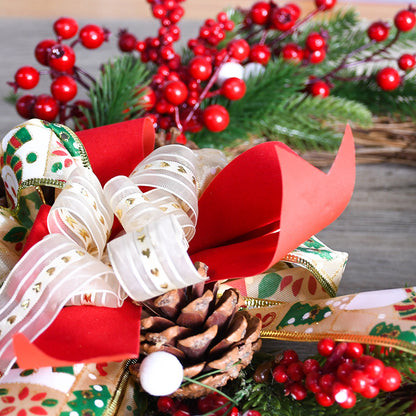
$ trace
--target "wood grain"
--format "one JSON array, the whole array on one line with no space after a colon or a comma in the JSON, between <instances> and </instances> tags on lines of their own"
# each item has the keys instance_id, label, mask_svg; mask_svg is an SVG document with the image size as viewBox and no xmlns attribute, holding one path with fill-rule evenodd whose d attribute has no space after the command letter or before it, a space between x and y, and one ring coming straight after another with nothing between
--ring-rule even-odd
<instances>
[{"instance_id":1,"label":"wood grain","mask_svg":"<svg viewBox=\"0 0 416 416\"><path fill-rule=\"evenodd\" d=\"M73 0L69 2L65 0L35 0L0 0L0 17L43 18L53 18L65 15L69 15L76 18L119 19L147 18L151 17L149 5L145 0ZM255 0L188 0L184 6L186 10L185 19L204 19L213 16L226 7L249 7ZM360 2L348 0L339 2L339 7L355 7L363 17L371 19L376 18L381 19L387 19L392 17L399 7L407 7L408 3L404 2ZM297 0L304 13L314 8L314 3L309 0Z\"/></svg>"}]
</instances>

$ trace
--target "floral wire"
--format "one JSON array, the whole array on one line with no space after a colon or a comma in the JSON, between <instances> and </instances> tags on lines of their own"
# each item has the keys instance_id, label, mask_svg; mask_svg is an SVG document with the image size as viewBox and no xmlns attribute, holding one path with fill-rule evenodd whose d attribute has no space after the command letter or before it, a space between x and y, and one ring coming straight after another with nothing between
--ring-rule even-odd
<instances>
[{"instance_id":1,"label":"floral wire","mask_svg":"<svg viewBox=\"0 0 416 416\"><path fill-rule=\"evenodd\" d=\"M223 369L218 369L214 370L210 371L212 372L205 373L194 378L190 378L186 377L186 382L182 383L181 386L184 386L188 384L192 384L194 381L195 380L200 380L200 379L208 377L212 375L218 374L224 371ZM238 360L238 361L232 364L232 366L238 365L241 364L241 360Z\"/></svg>"},{"instance_id":2,"label":"floral wire","mask_svg":"<svg viewBox=\"0 0 416 416\"><path fill-rule=\"evenodd\" d=\"M205 387L212 391L217 393L229 400L232 403L237 406L238 404L236 401L229 396L217 389L213 387L201 382L191 378L184 376L183 378L185 381L199 385L203 387Z\"/></svg>"}]
</instances>

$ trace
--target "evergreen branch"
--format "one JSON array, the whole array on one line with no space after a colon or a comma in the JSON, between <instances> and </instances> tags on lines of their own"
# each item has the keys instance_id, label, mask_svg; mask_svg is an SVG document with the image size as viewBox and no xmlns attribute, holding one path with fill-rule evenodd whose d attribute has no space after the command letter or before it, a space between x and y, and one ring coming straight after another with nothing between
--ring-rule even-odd
<instances>
[{"instance_id":1,"label":"evergreen branch","mask_svg":"<svg viewBox=\"0 0 416 416\"><path fill-rule=\"evenodd\" d=\"M375 81L375 73L371 78L353 83L336 83L333 94L341 96L353 101L359 102L367 106L372 113L378 115L387 115L404 118L409 117L416 120L416 80L414 76L406 79L405 84L392 91L384 91L379 88Z\"/></svg>"},{"instance_id":2,"label":"evergreen branch","mask_svg":"<svg viewBox=\"0 0 416 416\"><path fill-rule=\"evenodd\" d=\"M88 121L89 127L95 127L123 121L135 117L140 116L143 112L138 103L140 98L144 93L143 88L150 82L149 73L145 65L131 55L125 55L104 65L100 79L92 86L89 92L89 96L92 107L86 114Z\"/></svg>"},{"instance_id":3,"label":"evergreen branch","mask_svg":"<svg viewBox=\"0 0 416 416\"><path fill-rule=\"evenodd\" d=\"M357 394L357 401L354 407L350 409L344 409L335 404L326 408L319 405L316 401L313 394L309 393L307 397L301 401L294 400L291 396L286 395L281 384L273 381L268 383L256 383L252 377L258 363L265 360L264 354L259 362L255 356L251 365L241 372L238 378L227 384L225 391L238 402L241 411L252 409L259 411L264 416L306 416L313 415L324 416L374 414L381 416L396 416L408 414L408 410L413 400L416 380L416 364L414 355L392 350L385 351L377 346L374 351L367 353L383 360L386 365L392 365L400 371L410 374L410 378L405 379L400 388L393 392L382 392L374 399L366 399Z\"/></svg>"}]
</instances>

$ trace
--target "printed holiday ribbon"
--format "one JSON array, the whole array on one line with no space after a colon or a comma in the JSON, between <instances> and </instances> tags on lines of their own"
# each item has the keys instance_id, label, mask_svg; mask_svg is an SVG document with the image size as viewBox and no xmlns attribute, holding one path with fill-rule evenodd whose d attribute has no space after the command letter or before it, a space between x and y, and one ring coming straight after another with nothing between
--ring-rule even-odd
<instances>
[{"instance_id":1,"label":"printed holiday ribbon","mask_svg":"<svg viewBox=\"0 0 416 416\"><path fill-rule=\"evenodd\" d=\"M170 225L176 235L171 240L176 240L182 251L187 246L186 239L178 238L183 229L184 235L193 226L197 211L199 215L195 234L189 250L192 261L207 261L210 267L210 277L214 279L226 279L258 275L268 270L290 253L308 264L307 270L315 277L319 268L306 258L312 251L307 242L301 246L306 240L336 218L344 209L352 192L354 180L354 150L351 132L348 128L333 167L327 175L310 165L285 146L278 143L267 143L250 150L230 163L222 171L217 159L208 170L213 170L209 178L204 184L195 172L195 181L186 164L158 156L159 160L155 175L159 175L157 169L164 168L172 174L184 176L186 186L172 192L179 206L184 210L190 221L186 225L176 218ZM65 314L66 309L59 313L51 326L42 333L32 345L23 332L14 336L14 348L22 367L34 367L72 361L73 350L57 359L56 355L64 331L71 339L77 339L81 332L89 332L84 324L88 319L77 321L77 326L70 323L78 314L82 315L85 306L70 307L71 314ZM109 323L110 330L132 347L128 352L113 351L107 355L98 345L106 345L109 338L97 337L86 350L77 355L77 362L92 358L99 361L114 357L128 358L137 355L139 309L133 305L127 312L134 316L136 328L130 332L119 331L122 314L114 315L114 311L124 311L125 302L121 308L97 308L103 311L103 320ZM159 227L160 233L153 228L158 220L151 217L147 231L151 246L141 246L143 237L139 230L129 231L119 239L135 237L129 242L136 247L132 250L148 260L148 284L155 289L168 290L169 286L154 277L159 268L150 258L150 253L160 246L154 243L154 237L170 240L162 230L169 227ZM136 201L132 201L130 191L112 199L113 191L107 201L110 209L116 207L116 215L126 227L136 222L128 220L126 213L135 213ZM88 235L83 231L77 245L85 240L84 250L97 261L106 261L106 247L100 260L100 240L90 236L92 228L85 227ZM319 283L326 282L324 290L331 295L337 286L339 273L322 274ZM149 159L133 168L134 174L128 180L138 173L147 174L153 161ZM38 216L30 235L45 229L43 219L47 219L49 215ZM149 182L146 178L140 185L164 191L164 181ZM189 197L188 188L194 186L199 193L198 185L203 191L195 208L195 199ZM135 289L119 276L124 273L118 272L118 280L126 291L132 290L143 294L143 287ZM67 221L65 215L59 215L56 219L62 229L71 228L72 221ZM102 169L108 179L121 174L117 170L109 174L109 169ZM163 254L175 251L161 243ZM131 267L132 282L140 272ZM107 247L113 263L117 261L110 251L114 240ZM115 235L122 229L113 227L111 234ZM95 210L94 203L91 199L87 204ZM128 263L122 257L118 262L123 265ZM135 347L128 341L131 337L135 340ZM338 267L344 268L345 257ZM331 195L336 192L338 198L334 200ZM104 227L106 236L109 230L108 225ZM310 282L310 276L305 277L304 282ZM37 239L28 237L36 245ZM101 356L90 352L101 351ZM101 185L108 183L99 178ZM286 258L289 263L294 258ZM89 295L86 304L91 302Z\"/></svg>"}]
</instances>

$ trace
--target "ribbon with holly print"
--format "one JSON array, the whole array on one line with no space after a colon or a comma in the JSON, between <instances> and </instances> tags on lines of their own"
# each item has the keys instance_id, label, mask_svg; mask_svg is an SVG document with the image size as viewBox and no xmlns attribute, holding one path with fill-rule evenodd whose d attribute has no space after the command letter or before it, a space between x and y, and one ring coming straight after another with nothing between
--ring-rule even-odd
<instances>
[{"instance_id":1,"label":"ribbon with holly print","mask_svg":"<svg viewBox=\"0 0 416 416\"><path fill-rule=\"evenodd\" d=\"M14 352L22 369L52 365L69 365L74 362L97 362L136 357L138 353L138 332L141 308L124 299L125 293L139 301L155 294L155 290L168 290L179 283L179 275L159 263L166 252L176 257L172 261L176 268L186 266L189 274L200 280L191 266L193 261L201 261L209 265L209 278L217 280L242 278L260 275L276 286L281 268L291 270L287 265L295 263L297 272L303 274L301 290L295 285L297 278L290 285L288 273L278 284L285 283L295 297L308 294L302 287L318 296L334 296L346 259L345 253L334 253L311 237L341 214L351 195L354 182L354 148L351 132L348 127L333 166L327 174L313 167L281 143L266 143L249 150L226 165L219 155L204 157L198 151L191 157L193 167L179 159L171 161L161 150L153 152L150 159L144 160L144 146L127 173L125 162L113 167L107 161L120 160L107 150L112 146L97 146L89 158L93 173L101 172L96 181L71 183L69 174L62 187L67 186L56 199L56 206L41 205L24 251L29 254L49 231L48 222L58 224L53 230L70 239L95 261L109 268L112 282L121 289L115 298L120 302L107 303L111 297L93 295L90 291L68 290L67 301L76 297L81 305L64 308L58 307L42 332L28 338L23 331L12 337ZM174 200L161 206L160 212L181 208L191 221L185 222L171 215L156 215L153 198L144 199L142 194L163 188L167 181L134 183L136 174L149 170L155 156L158 169L164 169L175 178L182 177L186 185L181 193L176 187L177 179L168 181L175 183ZM62 202L66 194L78 190L90 208L83 217L77 210L68 210ZM149 221L143 226L126 218L126 213L137 215L137 198L144 201ZM121 175L127 192L114 197L116 190L105 195L113 178ZM134 256L140 257L148 273L144 284L137 286L138 276L143 275L136 267ZM97 308L100 312L101 332L91 336L93 313ZM125 125L116 127L99 128L99 136L109 139L108 130L122 131ZM112 227L99 212L112 212L125 228L116 220ZM131 252L122 253L115 245L123 239L132 247ZM72 349L70 340L83 338L85 342L83 350ZM116 333L123 347L108 345L107 340ZM103 245L95 235L94 226L108 239ZM127 316L132 324L125 332L120 329ZM127 269L128 273L117 270L118 265L135 265ZM187 190L193 187L196 195L198 207ZM332 264L324 257L332 252L336 260ZM22 307L26 299L23 295L14 307ZM93 185L96 195L87 191L88 183ZM126 154L126 146L119 146L120 155ZM196 223L195 234L186 232ZM84 133L84 144L87 149L88 135ZM142 191L137 185L154 188ZM336 191L339 197L335 200L331 197ZM97 210L99 201L104 208ZM173 286L166 283L169 276ZM13 315L5 314L6 321ZM95 212L91 220L89 211ZM66 260L65 252L60 258ZM104 280L98 276L96 282Z\"/></svg>"}]
</instances>

